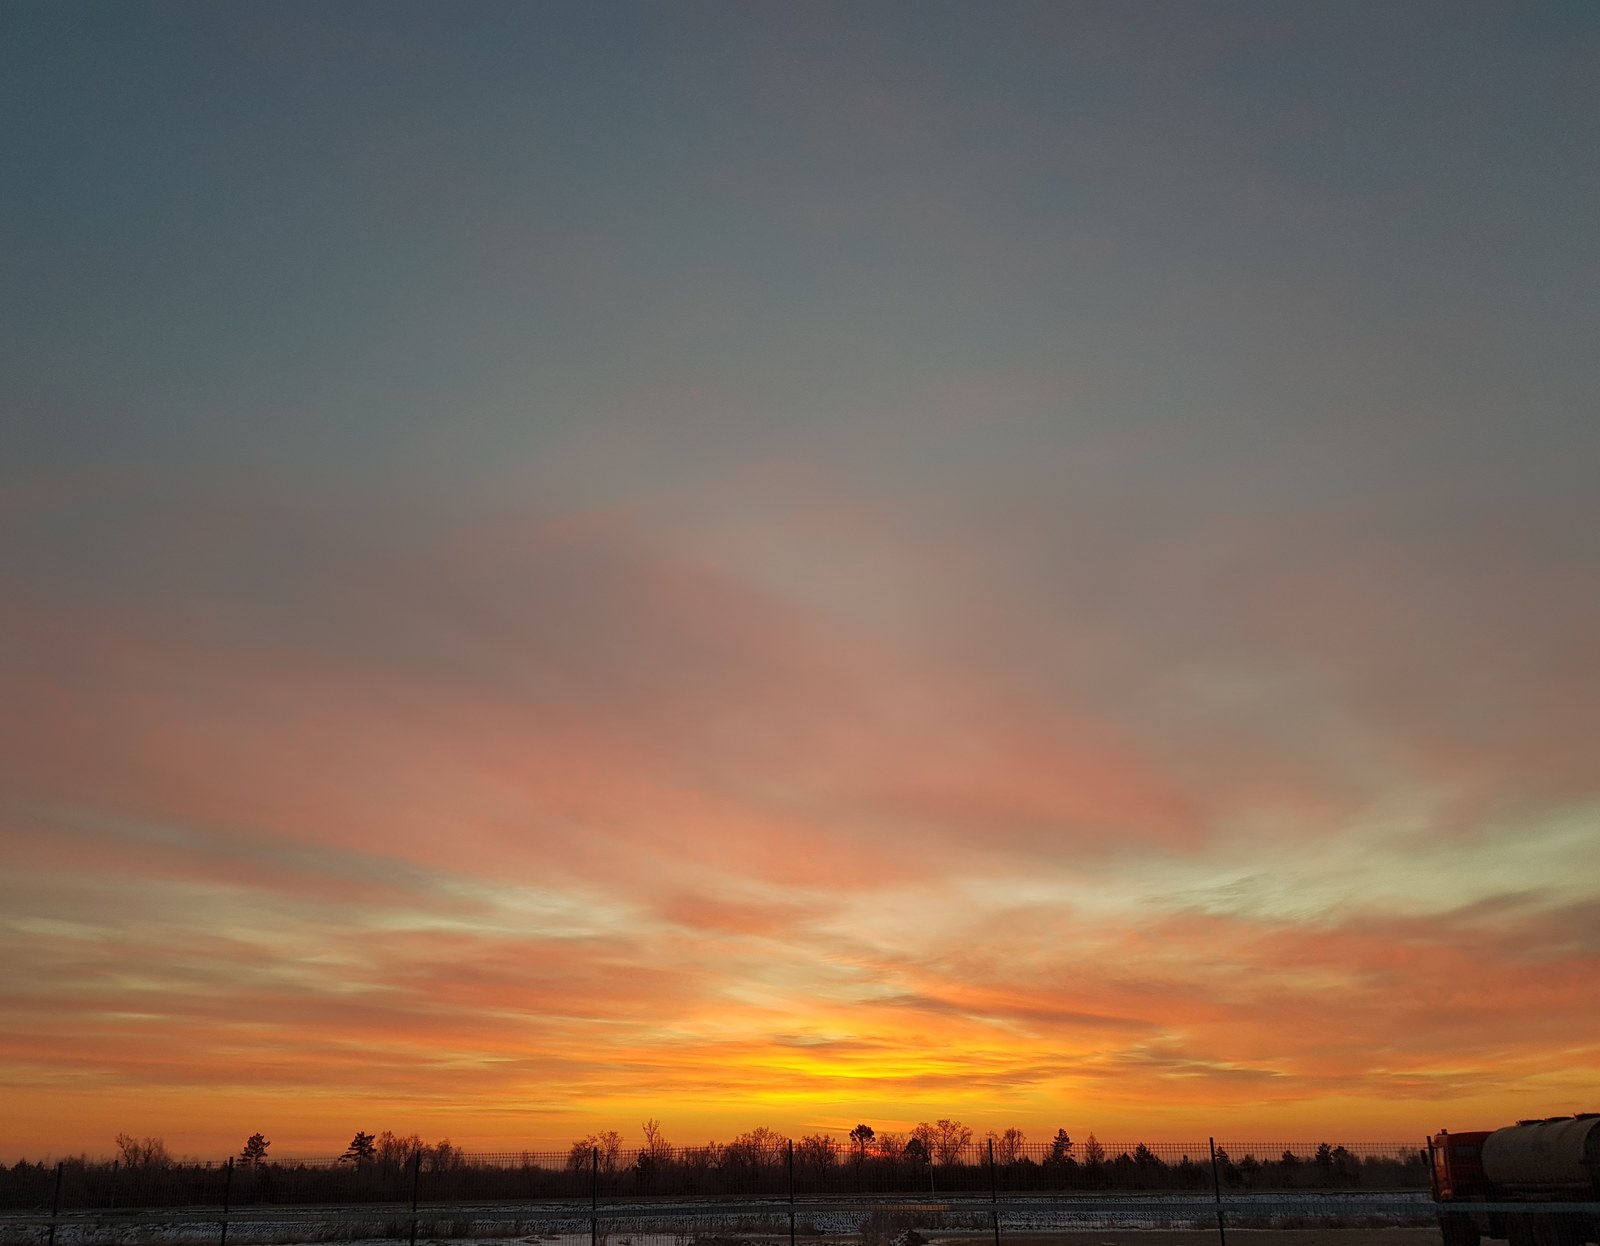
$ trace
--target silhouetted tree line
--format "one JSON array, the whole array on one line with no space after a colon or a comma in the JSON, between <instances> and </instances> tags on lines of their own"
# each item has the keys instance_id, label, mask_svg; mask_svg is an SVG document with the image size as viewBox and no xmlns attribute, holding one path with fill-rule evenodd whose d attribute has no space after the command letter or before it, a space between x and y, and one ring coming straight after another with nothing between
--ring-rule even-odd
<instances>
[{"instance_id":1,"label":"silhouetted tree line","mask_svg":"<svg viewBox=\"0 0 1600 1246\"><path fill-rule=\"evenodd\" d=\"M273 1159L265 1135L252 1133L235 1158L221 1162L173 1158L160 1139L118 1135L115 1159L72 1158L60 1164L60 1205L65 1209L283 1204L341 1204L422 1201L574 1201L661 1197L735 1197L828 1196L933 1192L941 1195L1115 1191L1200 1191L1212 1188L1213 1168L1208 1145L1104 1145L1091 1133L1079 1143L1062 1128L1046 1143L1029 1143L1021 1130L1009 1129L978 1139L959 1121L942 1119L901 1134L858 1124L843 1141L821 1133L793 1140L762 1126L725 1141L678 1147L666 1141L658 1121L643 1122L645 1146L629 1149L614 1129L576 1139L565 1152L465 1153L446 1139L430 1144L417 1135L357 1132L341 1156L323 1159ZM1325 1143L1297 1148L1217 1148L1216 1178L1226 1191L1425 1188L1428 1170L1418 1148L1349 1148ZM48 1208L56 1196L57 1164L22 1160L0 1171L0 1208Z\"/></svg>"}]
</instances>

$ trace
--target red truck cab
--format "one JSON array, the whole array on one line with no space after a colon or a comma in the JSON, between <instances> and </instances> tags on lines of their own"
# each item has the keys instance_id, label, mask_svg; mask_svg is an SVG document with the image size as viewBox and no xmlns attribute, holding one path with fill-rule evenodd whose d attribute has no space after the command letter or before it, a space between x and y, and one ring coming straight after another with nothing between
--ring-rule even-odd
<instances>
[{"instance_id":1,"label":"red truck cab","mask_svg":"<svg viewBox=\"0 0 1600 1246\"><path fill-rule=\"evenodd\" d=\"M1436 1202L1479 1199L1489 1197L1490 1187L1482 1164L1482 1150L1484 1141L1492 1131L1472 1131L1453 1134L1443 1130L1429 1139L1432 1193Z\"/></svg>"}]
</instances>

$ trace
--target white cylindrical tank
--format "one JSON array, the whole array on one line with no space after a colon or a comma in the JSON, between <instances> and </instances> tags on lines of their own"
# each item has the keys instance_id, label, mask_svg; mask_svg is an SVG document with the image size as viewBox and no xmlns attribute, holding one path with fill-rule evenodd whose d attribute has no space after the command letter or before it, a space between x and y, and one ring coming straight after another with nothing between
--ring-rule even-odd
<instances>
[{"instance_id":1,"label":"white cylindrical tank","mask_svg":"<svg viewBox=\"0 0 1600 1246\"><path fill-rule=\"evenodd\" d=\"M1592 1188L1600 1183L1600 1113L1527 1122L1493 1131L1483 1142L1481 1155L1484 1173L1493 1184L1510 1189L1551 1190L1570 1188Z\"/></svg>"}]
</instances>

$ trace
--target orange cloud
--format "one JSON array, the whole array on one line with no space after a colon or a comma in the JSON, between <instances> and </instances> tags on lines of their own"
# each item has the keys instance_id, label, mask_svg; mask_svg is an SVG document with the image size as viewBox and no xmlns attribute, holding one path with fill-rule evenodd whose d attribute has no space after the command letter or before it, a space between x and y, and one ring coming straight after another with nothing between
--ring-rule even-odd
<instances>
[{"instance_id":1,"label":"orange cloud","mask_svg":"<svg viewBox=\"0 0 1600 1246\"><path fill-rule=\"evenodd\" d=\"M1170 698L1195 693L1219 721L1104 711L1101 692L1037 683L938 628L896 645L877 629L601 520L484 526L359 576L335 540L274 583L297 620L285 633L262 634L223 597L107 613L48 583L0 608L6 630L33 660L0 668L4 836L0 927L26 954L7 961L0 1060L25 1153L103 1145L92 1133L166 1131L177 1147L234 1146L232 1134L266 1126L308 1151L336 1150L354 1127L433 1128L476 1146L558 1146L568 1134L656 1115L692 1134L859 1119L906 1122L955 1112L1036 1131L1218 1132L1217 1117L1296 1134L1362 1128L1409 1136L1454 1114L1569 1110L1596 1086L1597 1053L1577 1041L1599 952L1584 880L1537 872L1520 892L1425 820L1379 839L1364 777L1325 762L1348 725L1337 715L1272 736L1282 684L1183 683L1176 668L1155 664ZM1407 866L1457 870L1416 916L1395 907L1391 877ZM1313 647L1345 643L1306 624L1327 597L1263 623ZM185 557L213 562L204 524L183 523ZM1567 831L1552 821L1540 851L1557 861ZM1449 740L1388 759L1444 756Z\"/></svg>"}]
</instances>

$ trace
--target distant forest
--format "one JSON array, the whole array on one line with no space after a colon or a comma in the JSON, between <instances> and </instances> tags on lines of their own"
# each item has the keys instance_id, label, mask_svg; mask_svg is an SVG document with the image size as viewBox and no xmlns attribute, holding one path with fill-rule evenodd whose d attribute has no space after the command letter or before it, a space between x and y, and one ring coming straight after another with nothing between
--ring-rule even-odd
<instances>
[{"instance_id":1,"label":"distant forest","mask_svg":"<svg viewBox=\"0 0 1600 1246\"><path fill-rule=\"evenodd\" d=\"M376 1202L420 1198L433 1202L488 1199L588 1201L619 1198L832 1196L922 1192L942 1195L1108 1191L1412 1189L1426 1186L1427 1166L1420 1149L1397 1144L1307 1144L1101 1143L1092 1132L1080 1142L1063 1129L1037 1143L1014 1127L978 1138L962 1121L942 1119L900 1134L859 1124L843 1139L819 1133L793 1139L762 1126L727 1141L684 1146L668 1143L657 1120L643 1122L644 1145L628 1148L614 1129L575 1139L564 1151L467 1152L445 1139L431 1144L414 1134L356 1132L342 1154L315 1158L271 1156L271 1140L256 1132L226 1161L176 1159L159 1138L118 1135L114 1158L19 1162L0 1171L0 1206L82 1208Z\"/></svg>"}]
</instances>

